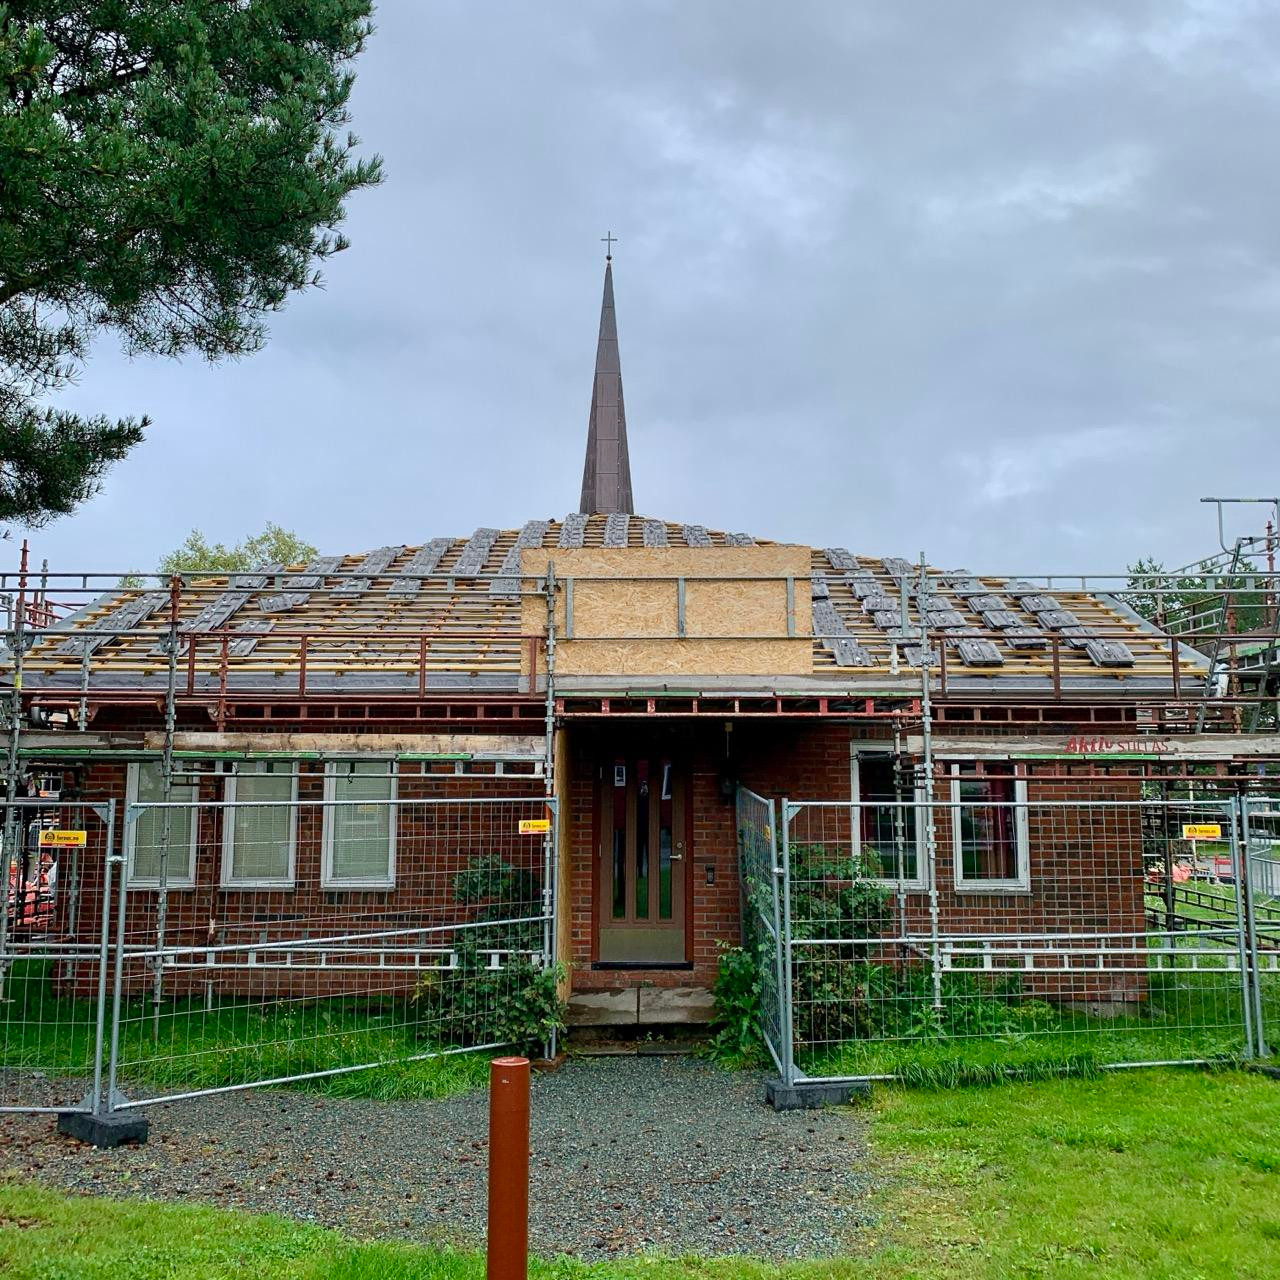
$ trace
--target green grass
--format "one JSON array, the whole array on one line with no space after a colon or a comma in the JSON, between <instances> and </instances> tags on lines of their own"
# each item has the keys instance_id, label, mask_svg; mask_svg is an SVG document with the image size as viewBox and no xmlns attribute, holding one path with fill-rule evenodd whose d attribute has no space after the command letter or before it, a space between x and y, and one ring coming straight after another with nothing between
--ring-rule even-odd
<instances>
[{"instance_id":1,"label":"green grass","mask_svg":"<svg viewBox=\"0 0 1280 1280\"><path fill-rule=\"evenodd\" d=\"M484 1085L489 1054L450 1053L409 1061L435 1048L420 1036L420 1027L408 1000L356 1000L340 998L257 1005L235 999L208 1012L198 998L169 999L162 1005L157 1034L148 1000L133 998L122 1006L120 1046L120 1084L135 1096L225 1086L380 1063L388 1065L297 1082L296 1087L333 1096L361 1096L387 1100L437 1098ZM27 962L13 967L5 988L11 1002L0 1007L0 1069L39 1071L52 1076L88 1076L92 1071L96 1006L93 1001L57 998L50 983L50 962Z\"/></svg>"},{"instance_id":2,"label":"green grass","mask_svg":"<svg viewBox=\"0 0 1280 1280\"><path fill-rule=\"evenodd\" d=\"M1272 1280L1280 1264L1280 1084L1245 1072L1149 1071L1110 1074L1094 1080L1058 1080L941 1092L880 1090L871 1113L873 1169L879 1175L878 1224L850 1235L846 1258L774 1267L753 1261L644 1258L591 1266L570 1262L534 1262L534 1280L820 1280L991 1280L1088 1277L1124 1280ZM480 1280L484 1262L473 1254L407 1245L359 1244L318 1228L216 1209L70 1197L27 1184L0 1185L0 1272L9 1280L86 1280L117 1276L151 1280Z\"/></svg>"},{"instance_id":3,"label":"green grass","mask_svg":"<svg viewBox=\"0 0 1280 1280\"><path fill-rule=\"evenodd\" d=\"M1238 973L1175 969L1148 973L1146 997L1123 1016L1052 1004L975 976L952 974L944 994L944 1012L935 1024L929 1021L930 1003L914 990L897 998L891 994L868 1009L869 1034L830 1045L801 1046L796 1065L809 1076L893 1077L908 1085L946 1087L993 1082L1005 1076L1017 1079L1051 1079L1066 1076L1095 1077L1104 1067L1118 1063L1203 1061L1226 1066L1244 1057L1242 998ZM1264 1020L1272 1038L1280 1038L1280 974L1263 977Z\"/></svg>"},{"instance_id":4,"label":"green grass","mask_svg":"<svg viewBox=\"0 0 1280 1280\"><path fill-rule=\"evenodd\" d=\"M1234 929L1236 920L1236 891L1233 886L1210 881L1194 881L1174 886L1175 912L1182 917ZM1280 906L1276 899L1259 894L1255 899L1259 925L1264 928L1275 923ZM1145 892L1145 906L1150 911L1163 913L1166 908L1162 887L1148 885Z\"/></svg>"}]
</instances>

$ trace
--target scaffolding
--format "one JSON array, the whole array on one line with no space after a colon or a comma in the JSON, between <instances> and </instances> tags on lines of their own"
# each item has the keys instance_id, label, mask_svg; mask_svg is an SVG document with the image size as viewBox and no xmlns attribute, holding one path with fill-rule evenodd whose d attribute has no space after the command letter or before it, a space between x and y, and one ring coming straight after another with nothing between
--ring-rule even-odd
<instances>
[{"instance_id":1,"label":"scaffolding","mask_svg":"<svg viewBox=\"0 0 1280 1280\"><path fill-rule=\"evenodd\" d=\"M893 742L895 799L886 813L902 834L905 813L935 776L935 732L1072 734L1118 747L1158 736L1205 741L1208 750L1147 768L1158 786L1181 780L1275 766L1276 750L1243 751L1250 739L1276 734L1278 648L1274 526L1183 568L1109 574L977 574L896 560L870 561L836 548L813 551L810 576L767 580L788 599L786 635L812 647L812 674L792 680L707 679L704 687L635 688L625 673L605 692L557 676L557 649L610 642L575 620L573 601L589 580L557 571L553 554L536 574L522 570L519 557L559 531L536 521L536 529L474 538L446 553L439 547L384 549L349 563L333 558L233 574L132 575L31 571L26 546L16 573L0 574L0 604L7 626L5 880L9 893L0 928L0 984L6 981L16 931L31 933L42 913L39 857L32 859L31 832L56 828L67 805L84 805L73 778L93 761L152 760L159 768L160 795L112 816L117 836L149 808L158 820L159 862L147 940L151 1036L160 1041L171 983L201 964L186 921L176 935L170 912L174 815L182 811L195 757L298 758L304 738L359 733L486 735L523 744L471 753L456 740L433 763L465 778L471 770L539 785L549 813L558 806L555 740L560 726L578 719L805 718L881 723ZM266 947L246 936L225 953L258 964L303 953L307 963L336 963L324 947L281 936ZM667 581L680 623L662 642L764 641L768 636L687 635L684 608L690 581L681 575ZM553 876L541 883L542 955L559 955ZM368 941L354 966L395 964L394 950ZM795 602L802 590L812 598L812 626L798 624ZM923 856L931 869L938 856L930 822ZM543 835L546 862L553 865L555 824ZM83 898L70 857L65 891ZM209 747L209 735L235 737L224 751ZM936 893L927 937L940 935ZM940 1003L946 964L932 967ZM432 949L418 940L415 965Z\"/></svg>"}]
</instances>

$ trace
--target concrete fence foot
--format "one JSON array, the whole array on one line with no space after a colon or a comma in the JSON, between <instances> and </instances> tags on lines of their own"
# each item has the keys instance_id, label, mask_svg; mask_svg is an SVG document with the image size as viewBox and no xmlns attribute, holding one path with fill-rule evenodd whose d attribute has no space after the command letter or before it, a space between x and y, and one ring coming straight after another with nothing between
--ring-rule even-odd
<instances>
[{"instance_id":1,"label":"concrete fence foot","mask_svg":"<svg viewBox=\"0 0 1280 1280\"><path fill-rule=\"evenodd\" d=\"M126 1143L145 1143L149 1133L149 1120L144 1113L131 1111L95 1115L83 1112L63 1112L58 1115L57 1131L96 1147L110 1148Z\"/></svg>"},{"instance_id":2,"label":"concrete fence foot","mask_svg":"<svg viewBox=\"0 0 1280 1280\"><path fill-rule=\"evenodd\" d=\"M819 1108L832 1105L846 1105L870 1096L870 1085L866 1083L835 1083L818 1080L799 1081L792 1085L787 1085L777 1079L766 1082L766 1102L777 1111L786 1111Z\"/></svg>"}]
</instances>

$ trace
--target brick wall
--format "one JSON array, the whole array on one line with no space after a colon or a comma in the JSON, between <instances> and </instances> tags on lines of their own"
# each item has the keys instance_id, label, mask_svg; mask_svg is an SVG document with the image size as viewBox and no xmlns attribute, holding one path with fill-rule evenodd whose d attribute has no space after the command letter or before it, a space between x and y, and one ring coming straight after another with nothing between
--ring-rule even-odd
<instances>
[{"instance_id":1,"label":"brick wall","mask_svg":"<svg viewBox=\"0 0 1280 1280\"><path fill-rule=\"evenodd\" d=\"M816 720L740 721L727 733L722 721L571 723L567 728L566 769L558 781L566 810L567 914L561 925L574 990L605 990L645 983L669 987L708 986L714 978L719 943L739 940L740 912L734 804L721 790L739 781L771 799L849 800L851 741L867 737L885 746L884 730ZM302 810L298 824L296 886L290 890L233 890L220 887L222 812L211 806L201 810L195 889L170 892L167 939L182 944L271 939L446 923L457 918L452 879L471 858L488 851L540 871L542 841L513 834L516 816L541 816L534 805L515 811L484 805L484 800L535 794L540 780L425 773L408 764L401 775L396 887L385 892L322 889L320 811ZM1037 766L1029 777L1030 892L1023 893L956 892L950 820L940 814L936 857L940 929L968 933L1143 928L1141 835L1135 808L1098 808L1096 799L1136 800L1140 783L1131 776L1098 777L1086 766ZM596 968L594 799L599 766L639 744L683 761L689 782L688 963L683 967L637 970ZM104 836L90 821L90 845L83 855L76 935L97 938ZM155 893L133 892L126 930L130 940L151 941L155 931ZM87 794L124 801L125 766L98 763L86 773ZM835 852L852 846L847 808L824 814L821 837ZM471 801L467 818L444 824L412 800L435 797ZM905 902L905 924L914 933L928 932L928 897L911 892ZM319 764L302 764L299 799L320 800L323 776ZM366 980L366 990L411 987L417 977L382 973ZM302 975L286 994L334 989L322 976ZM220 799L220 782L210 779L200 789L205 802ZM1080 985L1089 999L1108 996L1107 982ZM69 928L67 897L60 891L58 928ZM1044 988L1061 994L1078 988L1069 976ZM332 979L342 991L357 989L350 975ZM936 799L945 804L950 784L939 779ZM1121 974L1119 992L1141 987ZM1068 807L1037 805L1049 799L1072 802ZM809 838L798 826L792 840Z\"/></svg>"},{"instance_id":2,"label":"brick wall","mask_svg":"<svg viewBox=\"0 0 1280 1280\"><path fill-rule=\"evenodd\" d=\"M544 850L541 836L518 834L519 819L544 817L540 778L453 775L451 765L403 764L398 781L394 886L386 889L334 888L322 884L324 772L320 763L300 761L294 878L292 887L236 888L221 885L224 811L222 778L212 775L199 786L194 887L169 889L165 930L166 946L194 948L339 937L355 932L387 935L386 946L448 949L454 936L450 926L464 920L485 921L540 915ZM378 972L284 972L267 968L270 952L258 952L259 973L220 970L218 988L269 998L360 992L395 993L413 989L422 975L388 952L380 962L372 944L365 960ZM54 930L96 940L100 930L105 829L97 818L90 820L90 843L81 864L75 907L64 876L57 901ZM455 881L460 872L491 855L537 877L530 896L520 901L492 901L463 906L457 902ZM129 890L124 935L130 946L154 947L158 922L158 892L141 887ZM86 772L85 791L98 800L117 800L116 850L123 853L123 813L126 795L126 766L96 763ZM174 994L203 989L208 974L177 969L166 976L166 990ZM130 990L148 986L145 961L127 964ZM431 935L405 936L403 930L440 929Z\"/></svg>"},{"instance_id":3,"label":"brick wall","mask_svg":"<svg viewBox=\"0 0 1280 1280\"><path fill-rule=\"evenodd\" d=\"M595 968L593 872L595 857L592 811L597 762L617 751L620 738L589 726L570 726L578 741L571 755L572 982L575 990L609 990L643 983L661 986L709 985L714 978L719 942L740 939L740 914L734 805L720 796L721 778L735 779L770 799L847 801L851 798L850 745L870 736L877 751L885 745L884 734L829 722L784 721L771 723L741 722L730 732L727 750L722 726L686 725L679 737L690 757L694 816L691 868L692 964L683 970L620 970ZM1029 890L980 892L957 889L950 808L940 808L936 820L939 930L944 933L990 934L1144 930L1142 841L1138 811L1139 781L1122 774L1101 778L1087 766L1037 765L1027 774ZM1087 1001L1132 999L1145 993L1145 958L1136 954L1110 960L1105 973L1034 974L1024 985L1042 994ZM793 827L792 842L819 841L835 856L853 853L848 808L804 812ZM927 936L930 922L928 893L909 892L898 920L911 934ZM950 777L938 776L934 795L940 807L950 800ZM708 866L714 871L714 885L706 884Z\"/></svg>"}]
</instances>

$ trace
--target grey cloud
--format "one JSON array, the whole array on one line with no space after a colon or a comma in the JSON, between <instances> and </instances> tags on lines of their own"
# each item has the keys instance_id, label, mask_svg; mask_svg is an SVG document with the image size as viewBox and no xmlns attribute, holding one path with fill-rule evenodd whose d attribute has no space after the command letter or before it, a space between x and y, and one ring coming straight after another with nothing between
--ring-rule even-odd
<instances>
[{"instance_id":1,"label":"grey cloud","mask_svg":"<svg viewBox=\"0 0 1280 1280\"><path fill-rule=\"evenodd\" d=\"M1200 493L1274 490L1280 211L1274 140L1280 135L1280 12L1272 4L1198 0L1019 0L1019 4L829 3L424 3L384 0L354 100L356 130L387 159L388 183L353 202L350 251L331 264L326 290L296 300L277 318L268 350L235 366L127 362L104 344L71 398L81 407L154 414L153 436L81 514L35 536L57 567L148 565L193 524L226 539L274 518L339 551L563 513L575 504L584 441L605 229L619 234L615 278L637 504L647 512L760 534L995 568L1116 568L1144 553L1185 560L1215 541Z\"/></svg>"}]
</instances>

